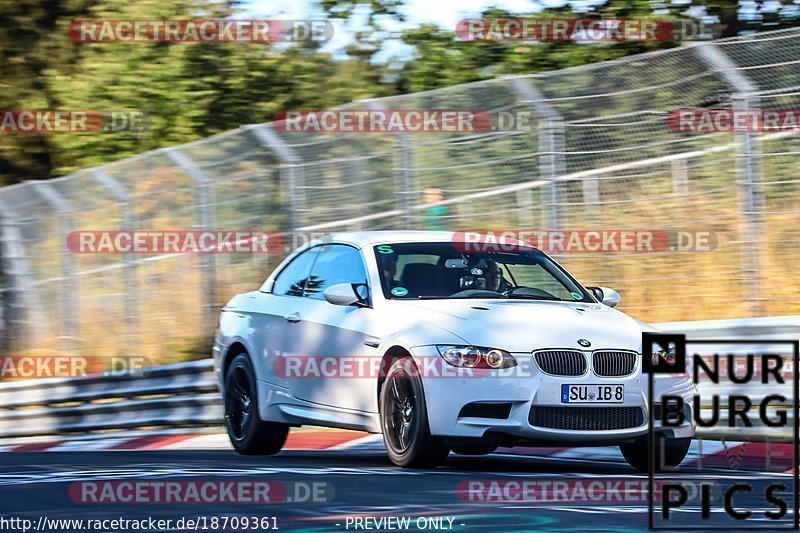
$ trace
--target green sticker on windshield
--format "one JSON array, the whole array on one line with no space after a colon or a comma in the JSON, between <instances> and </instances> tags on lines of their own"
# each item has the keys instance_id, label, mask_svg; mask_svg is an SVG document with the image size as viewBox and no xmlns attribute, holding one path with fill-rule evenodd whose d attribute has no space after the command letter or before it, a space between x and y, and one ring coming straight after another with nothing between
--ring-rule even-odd
<instances>
[{"instance_id":1,"label":"green sticker on windshield","mask_svg":"<svg viewBox=\"0 0 800 533\"><path fill-rule=\"evenodd\" d=\"M576 300L581 300L583 297L580 293L576 292L570 292L570 295Z\"/></svg>"},{"instance_id":2,"label":"green sticker on windshield","mask_svg":"<svg viewBox=\"0 0 800 533\"><path fill-rule=\"evenodd\" d=\"M389 245L380 245L376 247L377 251L382 254L389 254L393 253L393 248Z\"/></svg>"},{"instance_id":3,"label":"green sticker on windshield","mask_svg":"<svg viewBox=\"0 0 800 533\"><path fill-rule=\"evenodd\" d=\"M406 288L402 287L396 287L391 289L391 294L398 297L406 296L408 294L408 290Z\"/></svg>"}]
</instances>

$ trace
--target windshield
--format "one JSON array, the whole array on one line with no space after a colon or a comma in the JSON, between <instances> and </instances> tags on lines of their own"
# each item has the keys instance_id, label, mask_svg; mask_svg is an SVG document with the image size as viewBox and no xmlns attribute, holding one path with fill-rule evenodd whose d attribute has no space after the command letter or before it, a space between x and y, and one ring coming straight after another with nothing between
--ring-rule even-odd
<instances>
[{"instance_id":1,"label":"windshield","mask_svg":"<svg viewBox=\"0 0 800 533\"><path fill-rule=\"evenodd\" d=\"M438 243L425 242L375 245L375 254L379 269L384 296L388 299L419 299L494 298L594 302L591 296L565 271L540 251L532 248L521 248L508 252L463 252L457 243L449 242Z\"/></svg>"}]
</instances>

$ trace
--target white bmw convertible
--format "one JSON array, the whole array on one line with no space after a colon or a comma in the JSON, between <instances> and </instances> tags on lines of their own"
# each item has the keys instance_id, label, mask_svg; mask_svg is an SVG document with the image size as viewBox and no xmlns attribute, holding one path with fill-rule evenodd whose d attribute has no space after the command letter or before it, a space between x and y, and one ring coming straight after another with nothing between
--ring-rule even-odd
<instances>
[{"instance_id":1,"label":"white bmw convertible","mask_svg":"<svg viewBox=\"0 0 800 533\"><path fill-rule=\"evenodd\" d=\"M678 465L687 454L694 431L690 411L680 427L661 427L659 403L652 414L647 409L647 376L642 374L642 332L657 330L612 308L620 301L615 290L584 286L546 254L523 243L493 249L456 241L460 235L448 232L360 232L333 234L297 249L268 277L259 290L234 296L222 310L212 353L225 403L225 420L232 444L240 454L276 454L283 446L290 426L314 425L382 433L388 455L395 464L407 467L432 467L444 462L450 451L460 454L487 454L502 446L619 446L628 463L639 469L646 469L648 416L655 416L657 455L666 469ZM694 390L688 375L666 375L655 379L656 399L665 394L684 396L689 411Z\"/></svg>"}]
</instances>

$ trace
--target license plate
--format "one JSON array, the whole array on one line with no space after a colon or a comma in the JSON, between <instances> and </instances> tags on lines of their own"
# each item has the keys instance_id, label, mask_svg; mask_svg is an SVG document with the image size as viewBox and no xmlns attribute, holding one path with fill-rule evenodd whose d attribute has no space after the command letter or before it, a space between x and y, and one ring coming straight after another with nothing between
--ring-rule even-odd
<instances>
[{"instance_id":1,"label":"license plate","mask_svg":"<svg viewBox=\"0 0 800 533\"><path fill-rule=\"evenodd\" d=\"M561 384L561 403L623 403L624 399L624 385L619 384L605 385L597 385Z\"/></svg>"}]
</instances>

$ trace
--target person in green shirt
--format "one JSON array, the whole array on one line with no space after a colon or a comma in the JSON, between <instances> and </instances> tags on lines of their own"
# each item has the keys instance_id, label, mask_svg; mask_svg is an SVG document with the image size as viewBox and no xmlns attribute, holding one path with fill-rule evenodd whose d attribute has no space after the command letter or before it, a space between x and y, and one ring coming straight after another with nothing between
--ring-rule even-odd
<instances>
[{"instance_id":1,"label":"person in green shirt","mask_svg":"<svg viewBox=\"0 0 800 533\"><path fill-rule=\"evenodd\" d=\"M443 205L437 205L423 209L422 215L423 221L423 229L428 231L447 230L445 218L448 214L447 206ZM443 194L441 189L437 188L428 188L424 190L423 201L426 204L439 202L443 200Z\"/></svg>"}]
</instances>

